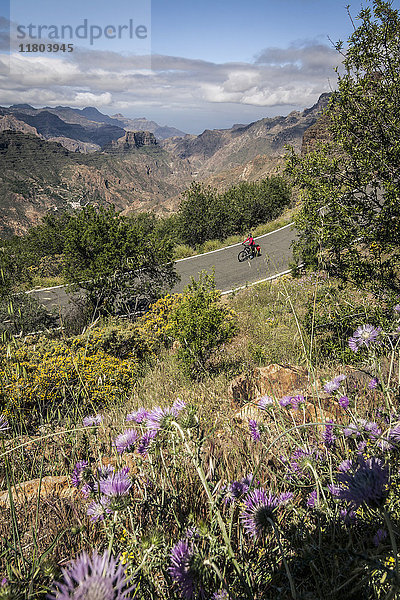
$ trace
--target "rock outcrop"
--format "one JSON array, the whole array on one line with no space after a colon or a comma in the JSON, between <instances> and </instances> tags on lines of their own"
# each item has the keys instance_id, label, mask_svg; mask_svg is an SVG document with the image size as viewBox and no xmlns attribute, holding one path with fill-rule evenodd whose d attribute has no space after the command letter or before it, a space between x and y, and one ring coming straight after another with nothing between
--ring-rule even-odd
<instances>
[{"instance_id":1,"label":"rock outcrop","mask_svg":"<svg viewBox=\"0 0 400 600\"><path fill-rule=\"evenodd\" d=\"M146 146L157 146L157 141L153 133L146 131L128 131L121 138L106 145L103 149L103 151L108 153L119 152L128 152Z\"/></svg>"}]
</instances>

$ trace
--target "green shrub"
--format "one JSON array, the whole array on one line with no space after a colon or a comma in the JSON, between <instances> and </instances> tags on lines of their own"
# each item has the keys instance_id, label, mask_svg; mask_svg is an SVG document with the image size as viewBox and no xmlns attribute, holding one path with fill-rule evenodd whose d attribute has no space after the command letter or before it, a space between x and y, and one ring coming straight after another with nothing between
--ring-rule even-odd
<instances>
[{"instance_id":1,"label":"green shrub","mask_svg":"<svg viewBox=\"0 0 400 600\"><path fill-rule=\"evenodd\" d=\"M199 376L206 367L207 362L210 358L213 352L232 339L238 329L236 314L229 308L220 303L220 292L215 289L214 276L202 271L198 282L193 280L184 292L182 300L170 316L171 330L173 336L179 343L178 356L186 373Z\"/></svg>"},{"instance_id":2,"label":"green shrub","mask_svg":"<svg viewBox=\"0 0 400 600\"><path fill-rule=\"evenodd\" d=\"M367 323L389 330L392 323L390 308L373 302L370 295L356 294L352 288L351 293L344 287L335 285L331 282L323 285L317 292L311 302L310 298L309 307L304 317L303 323L305 331L313 341L313 355L316 360L333 358L342 362L354 363L360 359L348 346L348 340L360 324Z\"/></svg>"}]
</instances>

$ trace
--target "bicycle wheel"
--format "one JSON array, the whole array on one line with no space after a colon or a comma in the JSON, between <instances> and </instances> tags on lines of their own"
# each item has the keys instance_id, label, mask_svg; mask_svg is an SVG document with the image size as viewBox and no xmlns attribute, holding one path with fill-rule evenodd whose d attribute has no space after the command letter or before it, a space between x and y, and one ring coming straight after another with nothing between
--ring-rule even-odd
<instances>
[{"instance_id":1,"label":"bicycle wheel","mask_svg":"<svg viewBox=\"0 0 400 600\"><path fill-rule=\"evenodd\" d=\"M248 258L249 258L250 252L246 249L239 251L238 258L239 262L243 262L244 261Z\"/></svg>"}]
</instances>

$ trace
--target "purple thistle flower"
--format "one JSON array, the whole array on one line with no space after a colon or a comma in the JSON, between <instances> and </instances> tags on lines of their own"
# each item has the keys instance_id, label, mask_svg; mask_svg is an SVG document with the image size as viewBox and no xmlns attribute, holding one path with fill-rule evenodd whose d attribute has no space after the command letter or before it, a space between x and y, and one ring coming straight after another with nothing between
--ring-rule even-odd
<instances>
[{"instance_id":1,"label":"purple thistle flower","mask_svg":"<svg viewBox=\"0 0 400 600\"><path fill-rule=\"evenodd\" d=\"M82 552L67 568L62 568L63 581L59 583L54 583L52 590L53 594L48 596L49 600L129 600L132 596L135 587L130 586L122 564L115 558L106 551L102 557L95 550L90 557L86 552Z\"/></svg>"},{"instance_id":2,"label":"purple thistle flower","mask_svg":"<svg viewBox=\"0 0 400 600\"><path fill-rule=\"evenodd\" d=\"M100 490L103 495L110 497L117 497L124 496L128 494L132 486L132 482L128 475L129 469L130 468L126 467L109 475L108 478L99 482Z\"/></svg>"},{"instance_id":3,"label":"purple thistle flower","mask_svg":"<svg viewBox=\"0 0 400 600\"><path fill-rule=\"evenodd\" d=\"M274 404L274 399L271 397L267 396L263 396L259 399L258 403L258 407L262 410L266 410L266 409Z\"/></svg>"},{"instance_id":4,"label":"purple thistle flower","mask_svg":"<svg viewBox=\"0 0 400 600\"><path fill-rule=\"evenodd\" d=\"M360 442L359 442L357 446L357 452L358 454L362 454L365 450L367 446L367 442L365 440Z\"/></svg>"},{"instance_id":5,"label":"purple thistle flower","mask_svg":"<svg viewBox=\"0 0 400 600\"><path fill-rule=\"evenodd\" d=\"M312 478L312 475L310 467L320 463L322 459L321 455L317 449L313 448L309 450L305 448L299 448L294 451L289 460L290 470L286 477L290 480L294 478L309 480Z\"/></svg>"},{"instance_id":6,"label":"purple thistle flower","mask_svg":"<svg viewBox=\"0 0 400 600\"><path fill-rule=\"evenodd\" d=\"M380 528L376 531L375 537L374 535L373 540L373 542L376 547L378 547L381 542L387 537L387 533L384 529Z\"/></svg>"},{"instance_id":7,"label":"purple thistle flower","mask_svg":"<svg viewBox=\"0 0 400 600\"><path fill-rule=\"evenodd\" d=\"M245 508L241 514L240 518L247 533L256 538L260 538L269 530L270 522L279 506L287 502L289 498L281 500L281 498L272 494L261 488L257 488L248 494L245 500Z\"/></svg>"},{"instance_id":8,"label":"purple thistle flower","mask_svg":"<svg viewBox=\"0 0 400 600\"><path fill-rule=\"evenodd\" d=\"M142 407L138 409L138 411L128 414L126 418L127 421L134 421L138 424L140 424L147 420L148 414L149 414L147 410Z\"/></svg>"},{"instance_id":9,"label":"purple thistle flower","mask_svg":"<svg viewBox=\"0 0 400 600\"><path fill-rule=\"evenodd\" d=\"M147 455L151 442L157 435L157 431L147 431L141 438L137 450L140 455Z\"/></svg>"},{"instance_id":10,"label":"purple thistle flower","mask_svg":"<svg viewBox=\"0 0 400 600\"><path fill-rule=\"evenodd\" d=\"M353 524L357 520L357 516L355 512L353 510L341 509L340 512L340 518L344 523L344 524L349 526Z\"/></svg>"},{"instance_id":11,"label":"purple thistle flower","mask_svg":"<svg viewBox=\"0 0 400 600\"><path fill-rule=\"evenodd\" d=\"M345 472L351 469L353 465L352 461L350 459L346 459L340 463L338 467L338 470L342 472Z\"/></svg>"},{"instance_id":12,"label":"purple thistle flower","mask_svg":"<svg viewBox=\"0 0 400 600\"><path fill-rule=\"evenodd\" d=\"M186 407L186 402L179 398L176 399L171 408L171 411L174 416L178 416L181 411Z\"/></svg>"},{"instance_id":13,"label":"purple thistle flower","mask_svg":"<svg viewBox=\"0 0 400 600\"><path fill-rule=\"evenodd\" d=\"M170 558L171 563L169 569L170 574L173 580L179 585L182 596L185 600L190 600L195 597L198 598L197 592L199 587L197 574L193 566L194 551L193 546L184 540L181 540L172 548ZM201 592L201 587L199 591Z\"/></svg>"},{"instance_id":14,"label":"purple thistle flower","mask_svg":"<svg viewBox=\"0 0 400 600\"><path fill-rule=\"evenodd\" d=\"M318 494L317 496L317 490L313 490L310 494L307 500L307 506L311 508L314 508L317 503Z\"/></svg>"},{"instance_id":15,"label":"purple thistle flower","mask_svg":"<svg viewBox=\"0 0 400 600\"><path fill-rule=\"evenodd\" d=\"M335 446L336 437L333 432L333 421L329 419L325 426L325 430L322 435L324 442L324 443L327 448L331 448Z\"/></svg>"},{"instance_id":16,"label":"purple thistle flower","mask_svg":"<svg viewBox=\"0 0 400 600\"><path fill-rule=\"evenodd\" d=\"M85 498L89 498L91 494L95 491L95 487L93 483L89 482L85 482L82 486L81 488L81 492L82 494Z\"/></svg>"},{"instance_id":17,"label":"purple thistle flower","mask_svg":"<svg viewBox=\"0 0 400 600\"><path fill-rule=\"evenodd\" d=\"M361 435L361 434L358 427L355 423L350 423L348 426L343 429L343 434L347 437L357 437Z\"/></svg>"},{"instance_id":18,"label":"purple thistle flower","mask_svg":"<svg viewBox=\"0 0 400 600\"><path fill-rule=\"evenodd\" d=\"M77 462L73 471L71 475L71 482L74 487L78 488L83 479L83 474L84 470L88 467L89 463L85 460L82 460Z\"/></svg>"},{"instance_id":19,"label":"purple thistle flower","mask_svg":"<svg viewBox=\"0 0 400 600\"><path fill-rule=\"evenodd\" d=\"M305 403L305 399L303 395L295 395L297 396L293 396L290 401L290 404L295 411L298 409L299 405L300 405Z\"/></svg>"},{"instance_id":20,"label":"purple thistle flower","mask_svg":"<svg viewBox=\"0 0 400 600\"><path fill-rule=\"evenodd\" d=\"M279 495L279 501L281 504L285 504L286 503L292 499L294 495L292 492L284 492Z\"/></svg>"},{"instance_id":21,"label":"purple thistle flower","mask_svg":"<svg viewBox=\"0 0 400 600\"><path fill-rule=\"evenodd\" d=\"M114 443L118 453L121 454L125 451L133 451L138 438L137 432L133 429L126 429L125 432L117 436Z\"/></svg>"},{"instance_id":22,"label":"purple thistle flower","mask_svg":"<svg viewBox=\"0 0 400 600\"><path fill-rule=\"evenodd\" d=\"M98 415L85 417L83 420L83 426L85 427L89 427L98 426L102 423L103 419L102 415L98 414L96 414Z\"/></svg>"},{"instance_id":23,"label":"purple thistle flower","mask_svg":"<svg viewBox=\"0 0 400 600\"><path fill-rule=\"evenodd\" d=\"M280 401L279 399L279 404L283 407L288 407L291 403L292 396L288 395L286 396L284 396Z\"/></svg>"},{"instance_id":24,"label":"purple thistle flower","mask_svg":"<svg viewBox=\"0 0 400 600\"><path fill-rule=\"evenodd\" d=\"M168 429L172 420L174 420L178 413L170 407L164 408L158 407L154 407L148 415L146 425L149 430L157 432L161 429Z\"/></svg>"},{"instance_id":25,"label":"purple thistle flower","mask_svg":"<svg viewBox=\"0 0 400 600\"><path fill-rule=\"evenodd\" d=\"M348 344L351 350L356 352L363 346L367 347L371 344L375 343L379 335L382 331L380 327L375 328L374 326L369 324L365 324L357 328L357 329L349 339Z\"/></svg>"},{"instance_id":26,"label":"purple thistle flower","mask_svg":"<svg viewBox=\"0 0 400 600\"><path fill-rule=\"evenodd\" d=\"M323 389L329 394L332 394L333 392L338 390L342 382L346 379L346 375L339 375L334 378L334 379L330 381L325 384Z\"/></svg>"},{"instance_id":27,"label":"purple thistle flower","mask_svg":"<svg viewBox=\"0 0 400 600\"><path fill-rule=\"evenodd\" d=\"M250 419L249 422L249 426L250 434L254 442L260 441L261 437L261 436L258 424L254 419Z\"/></svg>"},{"instance_id":28,"label":"purple thistle flower","mask_svg":"<svg viewBox=\"0 0 400 600\"><path fill-rule=\"evenodd\" d=\"M5 431L9 429L9 425L7 420L4 415L0 415L0 433L4 433Z\"/></svg>"},{"instance_id":29,"label":"purple thistle flower","mask_svg":"<svg viewBox=\"0 0 400 600\"><path fill-rule=\"evenodd\" d=\"M99 502L94 501L88 506L87 511L87 515L90 516L92 522L95 522L104 520L106 514L109 514L113 512L111 508L110 509L110 505L111 499L103 495Z\"/></svg>"},{"instance_id":30,"label":"purple thistle flower","mask_svg":"<svg viewBox=\"0 0 400 600\"><path fill-rule=\"evenodd\" d=\"M367 387L370 389L375 389L377 388L379 384L379 380L375 377L373 377L369 382Z\"/></svg>"},{"instance_id":31,"label":"purple thistle flower","mask_svg":"<svg viewBox=\"0 0 400 600\"><path fill-rule=\"evenodd\" d=\"M379 458L372 458L365 460L362 456L358 456L358 462L349 470L338 474L337 479L341 485L336 489L335 494L337 497L348 502L356 508L364 504L373 507L381 506L386 499L389 480L389 469Z\"/></svg>"},{"instance_id":32,"label":"purple thistle flower","mask_svg":"<svg viewBox=\"0 0 400 600\"><path fill-rule=\"evenodd\" d=\"M393 307L393 310L398 313L400 313L400 304L397 304L397 305Z\"/></svg>"},{"instance_id":33,"label":"purple thistle flower","mask_svg":"<svg viewBox=\"0 0 400 600\"><path fill-rule=\"evenodd\" d=\"M218 592L214 593L211 600L229 600L229 595L227 591L223 589Z\"/></svg>"},{"instance_id":34,"label":"purple thistle flower","mask_svg":"<svg viewBox=\"0 0 400 600\"><path fill-rule=\"evenodd\" d=\"M338 401L339 405L343 408L347 408L349 405L349 399L347 396L343 396L338 399Z\"/></svg>"},{"instance_id":35,"label":"purple thistle flower","mask_svg":"<svg viewBox=\"0 0 400 600\"><path fill-rule=\"evenodd\" d=\"M226 491L225 502L228 503L233 502L248 492L253 479L253 474L248 474L247 476L238 481L234 481L225 487Z\"/></svg>"}]
</instances>

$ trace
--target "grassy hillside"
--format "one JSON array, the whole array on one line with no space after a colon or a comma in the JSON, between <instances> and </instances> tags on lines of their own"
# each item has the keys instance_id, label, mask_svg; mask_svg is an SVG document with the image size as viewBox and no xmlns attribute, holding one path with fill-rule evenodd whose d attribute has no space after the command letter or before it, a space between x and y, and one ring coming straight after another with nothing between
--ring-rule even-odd
<instances>
[{"instance_id":1,"label":"grassy hillside","mask_svg":"<svg viewBox=\"0 0 400 600\"><path fill-rule=\"evenodd\" d=\"M8 598L41 598L63 576L59 569L83 550L113 553L118 559L117 581L135 586L128 598L281 598L321 598L364 598L394 598L400 591L397 575L398 495L398 337L384 334L398 326L398 307L379 305L369 296L316 273L296 279L289 277L255 287L223 300L200 290L161 300L138 322L111 321L93 324L82 336L18 340L2 357L2 404L11 429L3 430L1 520L2 535L9 540L2 553L3 595ZM236 324L229 341L216 347L193 373L185 369L185 339L197 357L220 317ZM383 331L358 337L353 331L366 322ZM176 328L177 314L185 314L184 333ZM187 325L197 322L191 335Z\"/></svg>"}]
</instances>

